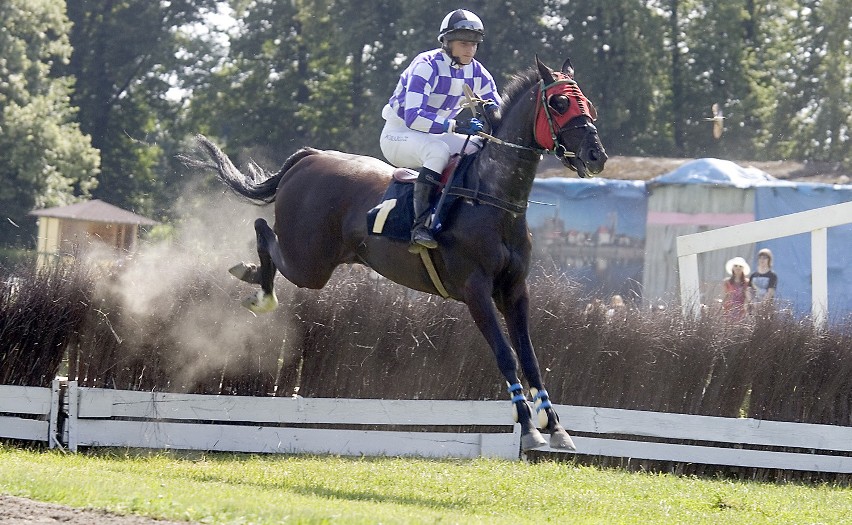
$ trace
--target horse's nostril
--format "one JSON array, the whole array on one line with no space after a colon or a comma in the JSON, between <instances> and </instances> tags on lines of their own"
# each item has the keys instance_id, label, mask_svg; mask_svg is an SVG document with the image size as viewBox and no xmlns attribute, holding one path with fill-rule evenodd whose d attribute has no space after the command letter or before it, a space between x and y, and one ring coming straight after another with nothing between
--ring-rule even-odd
<instances>
[{"instance_id":1,"label":"horse's nostril","mask_svg":"<svg viewBox=\"0 0 852 525\"><path fill-rule=\"evenodd\" d=\"M593 151L590 152L589 155L591 161L596 161L598 160L598 156L597 152L593 150Z\"/></svg>"}]
</instances>

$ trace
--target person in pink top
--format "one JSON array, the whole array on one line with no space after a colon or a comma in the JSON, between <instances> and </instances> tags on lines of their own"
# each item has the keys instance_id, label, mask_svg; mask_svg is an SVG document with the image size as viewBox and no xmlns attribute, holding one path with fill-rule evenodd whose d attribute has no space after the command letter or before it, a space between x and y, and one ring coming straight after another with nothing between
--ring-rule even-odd
<instances>
[{"instance_id":1,"label":"person in pink top","mask_svg":"<svg viewBox=\"0 0 852 525\"><path fill-rule=\"evenodd\" d=\"M722 310L727 317L733 320L740 320L744 319L747 313L747 293L749 286L749 280L750 268L747 262L741 257L734 257L725 264L726 273L730 276L723 281L724 296L722 306Z\"/></svg>"}]
</instances>

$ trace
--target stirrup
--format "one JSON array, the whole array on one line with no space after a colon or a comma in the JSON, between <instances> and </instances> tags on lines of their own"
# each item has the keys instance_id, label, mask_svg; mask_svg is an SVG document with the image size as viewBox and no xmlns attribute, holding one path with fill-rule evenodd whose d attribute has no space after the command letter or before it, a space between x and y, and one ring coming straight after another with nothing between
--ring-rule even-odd
<instances>
[{"instance_id":1,"label":"stirrup","mask_svg":"<svg viewBox=\"0 0 852 525\"><path fill-rule=\"evenodd\" d=\"M429 230L425 226L421 225L412 230L411 244L421 246L428 249L433 249L437 248L438 244Z\"/></svg>"}]
</instances>

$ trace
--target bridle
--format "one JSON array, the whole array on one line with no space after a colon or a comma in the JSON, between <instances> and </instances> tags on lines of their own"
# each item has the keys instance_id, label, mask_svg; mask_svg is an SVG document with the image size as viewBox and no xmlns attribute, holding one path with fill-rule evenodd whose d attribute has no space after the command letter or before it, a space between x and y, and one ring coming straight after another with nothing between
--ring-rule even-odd
<instances>
[{"instance_id":1,"label":"bridle","mask_svg":"<svg viewBox=\"0 0 852 525\"><path fill-rule=\"evenodd\" d=\"M586 129L592 132L598 132L592 123L596 117L593 107L586 98L575 81L563 73L555 72L555 80L547 85L543 79L539 81L539 93L536 104L536 118L534 124L534 139L542 148L543 152L551 154L559 158L569 158L577 156L575 152L569 151L559 140L559 135L575 129ZM568 111L554 114L550 99L557 95L565 95L572 102ZM586 116L590 121L568 127L563 126L578 116Z\"/></svg>"},{"instance_id":2,"label":"bridle","mask_svg":"<svg viewBox=\"0 0 852 525\"><path fill-rule=\"evenodd\" d=\"M596 119L596 111L580 90L577 84L573 79L561 72L553 72L557 79L547 85L543 79L538 82L539 92L536 98L536 117L533 124L533 138L538 147L532 147L503 140L481 131L477 135L491 142L507 147L534 152L538 155L546 153L565 159L578 157L577 153L568 150L559 140L559 135L572 130L584 128L596 134L597 130L591 122ZM526 202L519 203L507 201L501 198L481 192L478 187L471 189L453 186L449 183L444 190L448 194L470 199L502 209L516 215L524 213L527 206ZM570 105L571 111L553 112L548 100L555 95L565 95L574 101ZM462 103L462 108L470 108L476 116L476 107L485 101L476 97L470 87L463 85L466 102ZM589 119L581 124L564 127L569 121L580 116L585 116Z\"/></svg>"},{"instance_id":3,"label":"bridle","mask_svg":"<svg viewBox=\"0 0 852 525\"><path fill-rule=\"evenodd\" d=\"M559 135L575 129L585 129L596 134L597 130L592 122L596 119L595 110L583 94L574 80L562 73L554 72L556 79L547 85L543 79L538 82L539 92L536 98L536 116L533 126L533 139L539 147L533 147L512 143L483 132L478 132L479 136L497 144L507 147L535 152L539 154L552 154L558 158L576 158L578 154L567 149L559 140ZM575 102L570 106L578 109L562 114L554 114L549 102L550 97L561 94L566 95ZM592 121L567 127L561 127L574 118L582 115L586 116ZM482 100L474 97L472 91L465 85L465 93L468 98L468 102L462 106L473 106Z\"/></svg>"}]
</instances>

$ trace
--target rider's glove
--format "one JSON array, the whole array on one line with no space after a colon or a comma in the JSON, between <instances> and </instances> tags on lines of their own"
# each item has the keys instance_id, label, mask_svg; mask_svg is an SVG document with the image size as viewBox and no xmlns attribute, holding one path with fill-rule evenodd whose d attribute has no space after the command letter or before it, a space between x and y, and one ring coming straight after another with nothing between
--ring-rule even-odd
<instances>
[{"instance_id":1,"label":"rider's glove","mask_svg":"<svg viewBox=\"0 0 852 525\"><path fill-rule=\"evenodd\" d=\"M455 121L454 132L467 135L474 135L483 130L483 123L478 119L474 117L470 118L463 118Z\"/></svg>"}]
</instances>

